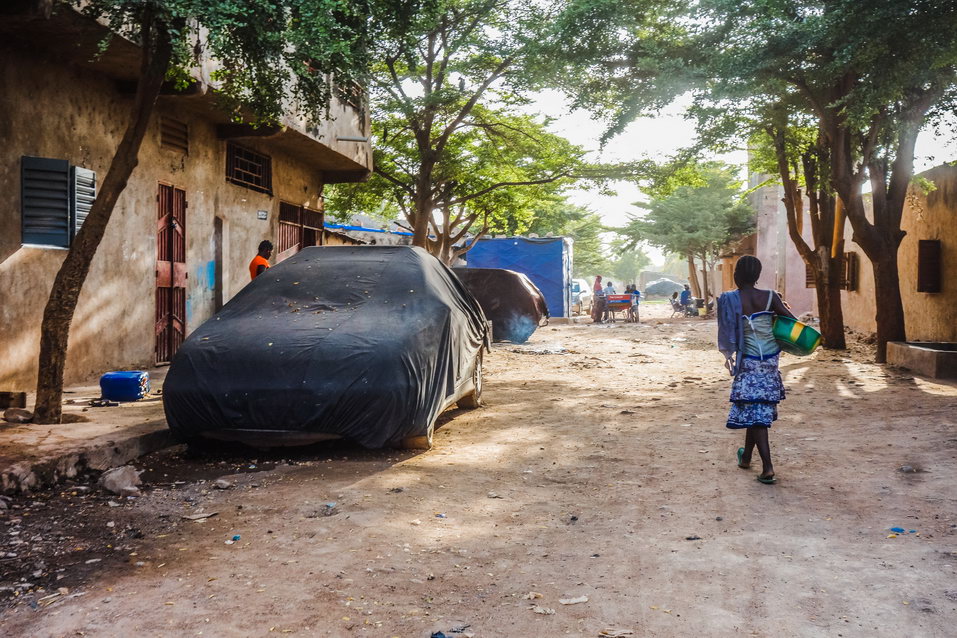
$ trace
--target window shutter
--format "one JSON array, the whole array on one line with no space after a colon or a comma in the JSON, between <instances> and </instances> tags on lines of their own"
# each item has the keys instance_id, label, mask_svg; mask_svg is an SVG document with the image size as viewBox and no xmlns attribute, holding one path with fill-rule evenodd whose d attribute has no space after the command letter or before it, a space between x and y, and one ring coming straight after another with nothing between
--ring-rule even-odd
<instances>
[{"instance_id":1,"label":"window shutter","mask_svg":"<svg viewBox=\"0 0 957 638\"><path fill-rule=\"evenodd\" d=\"M179 120L161 115L160 122L160 137L162 146L188 155L189 149L189 131L188 124Z\"/></svg>"},{"instance_id":2,"label":"window shutter","mask_svg":"<svg viewBox=\"0 0 957 638\"><path fill-rule=\"evenodd\" d=\"M917 292L939 293L942 287L941 274L941 242L937 240L919 240L918 247L918 259Z\"/></svg>"},{"instance_id":3,"label":"window shutter","mask_svg":"<svg viewBox=\"0 0 957 638\"><path fill-rule=\"evenodd\" d=\"M856 291L857 287L859 266L858 255L856 252L849 252L844 254L844 265L845 269L844 284L844 289L850 291Z\"/></svg>"},{"instance_id":4,"label":"window shutter","mask_svg":"<svg viewBox=\"0 0 957 638\"><path fill-rule=\"evenodd\" d=\"M21 187L22 243L65 247L69 247L71 238L70 173L69 161L62 160L24 156L21 159Z\"/></svg>"},{"instance_id":5,"label":"window shutter","mask_svg":"<svg viewBox=\"0 0 957 638\"><path fill-rule=\"evenodd\" d=\"M810 265L805 262L805 273L806 277L805 286L807 288L815 288L816 286L813 270Z\"/></svg>"},{"instance_id":6,"label":"window shutter","mask_svg":"<svg viewBox=\"0 0 957 638\"><path fill-rule=\"evenodd\" d=\"M73 177L73 230L71 238L76 235L90 211L96 195L96 175L94 171L80 167L72 167Z\"/></svg>"}]
</instances>

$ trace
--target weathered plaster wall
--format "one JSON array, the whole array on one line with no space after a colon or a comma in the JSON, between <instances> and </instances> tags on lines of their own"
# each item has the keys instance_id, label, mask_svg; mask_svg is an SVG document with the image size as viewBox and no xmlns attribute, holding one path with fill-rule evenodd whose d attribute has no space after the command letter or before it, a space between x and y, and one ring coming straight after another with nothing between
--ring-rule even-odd
<instances>
[{"instance_id":1,"label":"weathered plaster wall","mask_svg":"<svg viewBox=\"0 0 957 638\"><path fill-rule=\"evenodd\" d=\"M957 166L942 165L921 174L935 183L936 189L927 196L919 195L905 206L902 219L902 227L907 233L899 248L899 262L902 296L908 340L943 341L957 341ZM845 234L848 250L859 253L860 270L858 291L842 293L846 325L852 329L868 333L876 330L876 314L873 275L869 260L857 244L852 243L852 231L849 224ZM918 240L937 239L942 243L942 293L917 293L917 254Z\"/></svg>"},{"instance_id":2,"label":"weathered plaster wall","mask_svg":"<svg viewBox=\"0 0 957 638\"><path fill-rule=\"evenodd\" d=\"M66 372L67 383L92 378L107 370L151 365L154 355L156 229L156 198L159 181L187 191L187 328L190 332L215 311L215 259L214 218L223 219L223 297L226 301L248 282L248 264L262 238L275 238L280 200L315 208L321 207L322 175L316 170L271 146L270 139L244 139L237 142L272 156L274 197L259 193L225 181L225 142L217 139L214 122L202 116L204 107L191 102L191 98L168 98L161 100L140 153L140 161L118 203L79 300L71 332ZM112 83L95 74L5 52L0 69L0 173L0 349L0 389L31 389L35 383L40 321L52 281L65 253L63 249L24 247L20 244L20 155L61 158L96 171L100 183L127 121L128 98L117 93ZM188 156L159 146L159 114L165 114L189 122L190 149ZM268 220L257 220L258 210L267 210Z\"/></svg>"}]
</instances>

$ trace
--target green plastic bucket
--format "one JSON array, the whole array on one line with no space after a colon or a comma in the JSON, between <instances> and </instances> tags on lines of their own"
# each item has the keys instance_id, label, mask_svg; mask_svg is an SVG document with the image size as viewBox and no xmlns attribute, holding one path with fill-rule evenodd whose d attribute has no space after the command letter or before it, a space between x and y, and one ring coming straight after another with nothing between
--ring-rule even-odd
<instances>
[{"instance_id":1,"label":"green plastic bucket","mask_svg":"<svg viewBox=\"0 0 957 638\"><path fill-rule=\"evenodd\" d=\"M785 316L776 316L773 323L773 335L781 350L797 356L806 356L811 354L819 345L821 341L821 334L815 329L803 323Z\"/></svg>"}]
</instances>

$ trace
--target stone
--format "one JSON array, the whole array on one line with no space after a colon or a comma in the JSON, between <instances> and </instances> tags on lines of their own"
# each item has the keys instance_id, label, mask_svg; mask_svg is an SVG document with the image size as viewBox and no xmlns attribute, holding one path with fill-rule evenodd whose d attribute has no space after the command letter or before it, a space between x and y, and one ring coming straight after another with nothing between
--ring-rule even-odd
<instances>
[{"instance_id":1,"label":"stone","mask_svg":"<svg viewBox=\"0 0 957 638\"><path fill-rule=\"evenodd\" d=\"M214 487L221 490L231 489L234 485L232 482L224 478L218 478L214 483Z\"/></svg>"},{"instance_id":2,"label":"stone","mask_svg":"<svg viewBox=\"0 0 957 638\"><path fill-rule=\"evenodd\" d=\"M12 407L6 409L3 414L3 420L10 423L26 423L31 422L34 416L32 412L23 408Z\"/></svg>"}]
</instances>

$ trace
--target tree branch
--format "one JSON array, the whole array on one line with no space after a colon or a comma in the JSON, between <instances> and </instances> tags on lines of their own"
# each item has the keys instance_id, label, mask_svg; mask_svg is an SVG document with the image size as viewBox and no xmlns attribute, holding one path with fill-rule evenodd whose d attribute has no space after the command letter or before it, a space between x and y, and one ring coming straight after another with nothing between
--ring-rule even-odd
<instances>
[{"instance_id":1,"label":"tree branch","mask_svg":"<svg viewBox=\"0 0 957 638\"><path fill-rule=\"evenodd\" d=\"M377 166L373 169L376 174L381 176L388 181L401 188L411 196L415 197L415 192L412 186L400 180Z\"/></svg>"},{"instance_id":2,"label":"tree branch","mask_svg":"<svg viewBox=\"0 0 957 638\"><path fill-rule=\"evenodd\" d=\"M450 136L457 129L459 125L470 113L486 90L498 79L502 76L507 68L514 62L514 55L504 59L495 69L476 89L472 95L453 120L442 133L435 144L435 149L437 153L441 153L447 143Z\"/></svg>"},{"instance_id":3,"label":"tree branch","mask_svg":"<svg viewBox=\"0 0 957 638\"><path fill-rule=\"evenodd\" d=\"M456 205L461 204L476 198L503 187L516 186L537 185L551 183L560 179L570 176L570 173L564 172L553 176L537 180L519 181L498 183L470 194L451 201L449 205Z\"/></svg>"}]
</instances>

